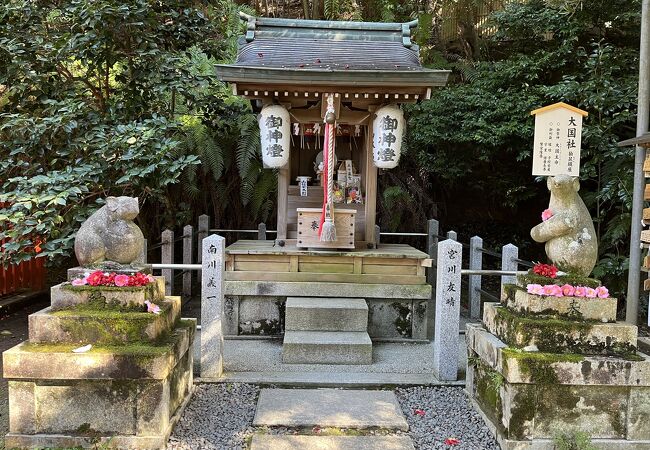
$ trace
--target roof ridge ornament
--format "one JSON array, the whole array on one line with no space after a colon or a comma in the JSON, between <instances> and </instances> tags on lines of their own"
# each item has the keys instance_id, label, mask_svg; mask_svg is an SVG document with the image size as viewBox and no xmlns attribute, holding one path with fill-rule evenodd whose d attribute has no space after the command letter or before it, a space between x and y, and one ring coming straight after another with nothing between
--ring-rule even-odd
<instances>
[{"instance_id":1,"label":"roof ridge ornament","mask_svg":"<svg viewBox=\"0 0 650 450\"><path fill-rule=\"evenodd\" d=\"M246 30L246 35L245 37L247 42L252 42L255 37L256 21L256 17L245 13L240 11L239 13L240 19L247 21Z\"/></svg>"},{"instance_id":2,"label":"roof ridge ornament","mask_svg":"<svg viewBox=\"0 0 650 450\"><path fill-rule=\"evenodd\" d=\"M407 22L379 22L345 21L313 20L261 17L257 17L240 11L239 14L240 19L247 22L245 39L248 44L255 40L257 32L264 33L266 38L267 28L275 28L313 30L315 34L320 30L325 32L333 30L340 30L343 34L358 32L374 34L393 33L393 39L389 39L383 38L378 40L395 40L402 43L404 47L409 48L414 46L412 41L411 30L417 27L419 23L417 19Z\"/></svg>"}]
</instances>

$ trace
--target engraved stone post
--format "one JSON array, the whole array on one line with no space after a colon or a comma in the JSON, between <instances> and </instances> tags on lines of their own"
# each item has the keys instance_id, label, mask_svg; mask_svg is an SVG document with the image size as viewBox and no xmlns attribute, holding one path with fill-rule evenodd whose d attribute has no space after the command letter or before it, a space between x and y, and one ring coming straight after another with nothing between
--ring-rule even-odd
<instances>
[{"instance_id":1,"label":"engraved stone post","mask_svg":"<svg viewBox=\"0 0 650 450\"><path fill-rule=\"evenodd\" d=\"M190 224L183 228L183 264L192 264L193 252L193 228ZM188 269L183 269L182 283L183 287L182 291L183 299L186 301L191 298L192 282L192 271Z\"/></svg>"},{"instance_id":2,"label":"engraved stone post","mask_svg":"<svg viewBox=\"0 0 650 450\"><path fill-rule=\"evenodd\" d=\"M161 249L161 264L172 264L174 261L174 232L167 229L162 232L161 237L162 244ZM162 275L165 280L165 295L172 295L174 284L173 269L162 269Z\"/></svg>"},{"instance_id":3,"label":"engraved stone post","mask_svg":"<svg viewBox=\"0 0 650 450\"><path fill-rule=\"evenodd\" d=\"M375 225L375 247L378 247L380 243L381 240L380 237L381 230L379 225Z\"/></svg>"},{"instance_id":4,"label":"engraved stone post","mask_svg":"<svg viewBox=\"0 0 650 450\"><path fill-rule=\"evenodd\" d=\"M267 239L266 235L267 231L266 224L264 223L260 223L258 226L258 240L265 240Z\"/></svg>"},{"instance_id":5,"label":"engraved stone post","mask_svg":"<svg viewBox=\"0 0 650 450\"><path fill-rule=\"evenodd\" d=\"M518 263L514 260L518 259L518 247L512 244L507 244L502 247L502 260L501 269L505 271L518 271ZM503 286L506 284L516 284L516 276L504 275L501 278L501 295L503 298Z\"/></svg>"},{"instance_id":6,"label":"engraved stone post","mask_svg":"<svg viewBox=\"0 0 650 450\"><path fill-rule=\"evenodd\" d=\"M452 240L457 241L457 234L455 231L451 230L447 232L447 238Z\"/></svg>"},{"instance_id":7,"label":"engraved stone post","mask_svg":"<svg viewBox=\"0 0 650 450\"><path fill-rule=\"evenodd\" d=\"M440 381L457 381L460 308L462 246L459 242L449 239L441 242L438 246L436 293L436 305L434 341L434 374Z\"/></svg>"},{"instance_id":8,"label":"engraved stone post","mask_svg":"<svg viewBox=\"0 0 650 450\"><path fill-rule=\"evenodd\" d=\"M198 217L197 242L197 263L201 263L202 259L202 243L203 239L207 237L209 232L209 216L204 214ZM201 283L201 271L198 271L197 275L197 279L198 283Z\"/></svg>"},{"instance_id":9,"label":"engraved stone post","mask_svg":"<svg viewBox=\"0 0 650 450\"><path fill-rule=\"evenodd\" d=\"M481 275L469 275L469 292L470 314L470 319L479 319L481 310L481 295L480 291L482 284L482 280ZM482 270L482 252L479 250L482 248L483 242L482 238L475 236L470 239L469 258L469 270Z\"/></svg>"},{"instance_id":10,"label":"engraved stone post","mask_svg":"<svg viewBox=\"0 0 650 450\"><path fill-rule=\"evenodd\" d=\"M224 297L225 247L225 238L214 233L203 240L202 249L202 269L201 314L201 378L217 378L221 376L223 368L223 340L222 321Z\"/></svg>"}]
</instances>

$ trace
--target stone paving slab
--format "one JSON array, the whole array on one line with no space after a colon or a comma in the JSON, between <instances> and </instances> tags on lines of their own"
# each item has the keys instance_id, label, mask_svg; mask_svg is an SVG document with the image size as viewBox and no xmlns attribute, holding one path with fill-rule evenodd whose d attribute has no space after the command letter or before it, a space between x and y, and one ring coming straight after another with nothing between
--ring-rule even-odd
<instances>
[{"instance_id":1,"label":"stone paving slab","mask_svg":"<svg viewBox=\"0 0 650 450\"><path fill-rule=\"evenodd\" d=\"M414 450L414 446L410 438L401 436L284 436L262 435L253 435L251 446L251 450L333 450L337 449L354 450Z\"/></svg>"},{"instance_id":2,"label":"stone paving slab","mask_svg":"<svg viewBox=\"0 0 650 450\"><path fill-rule=\"evenodd\" d=\"M408 425L397 401L395 394L391 391L353 390L321 389L263 389L260 394L253 424L254 426L325 427L338 427L362 429L367 428L381 428L408 431Z\"/></svg>"}]
</instances>

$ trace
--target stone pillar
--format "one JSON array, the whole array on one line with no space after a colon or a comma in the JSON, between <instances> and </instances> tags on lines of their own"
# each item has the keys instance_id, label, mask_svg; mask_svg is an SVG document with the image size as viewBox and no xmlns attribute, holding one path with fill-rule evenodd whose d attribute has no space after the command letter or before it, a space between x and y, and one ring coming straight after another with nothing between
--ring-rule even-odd
<instances>
[{"instance_id":1,"label":"stone pillar","mask_svg":"<svg viewBox=\"0 0 650 450\"><path fill-rule=\"evenodd\" d=\"M161 235L161 263L166 264L172 264L174 261L174 232L166 228ZM174 283L173 269L162 269L162 275L165 280L165 295L169 296L172 295Z\"/></svg>"},{"instance_id":2,"label":"stone pillar","mask_svg":"<svg viewBox=\"0 0 650 450\"><path fill-rule=\"evenodd\" d=\"M436 304L434 330L434 375L441 381L457 381L458 369L458 354L460 307L461 279L462 245L454 240L448 239L438 244L436 288Z\"/></svg>"},{"instance_id":3,"label":"stone pillar","mask_svg":"<svg viewBox=\"0 0 650 450\"><path fill-rule=\"evenodd\" d=\"M518 264L515 259L518 259L518 247L510 243L502 247L502 260L501 269L505 271L518 271ZM501 295L503 298L503 286L506 284L516 284L516 276L508 275L503 275L501 278Z\"/></svg>"},{"instance_id":4,"label":"stone pillar","mask_svg":"<svg viewBox=\"0 0 650 450\"><path fill-rule=\"evenodd\" d=\"M262 223L258 224L258 240L266 240L267 238L267 230L266 225L265 223Z\"/></svg>"},{"instance_id":5,"label":"stone pillar","mask_svg":"<svg viewBox=\"0 0 650 450\"><path fill-rule=\"evenodd\" d=\"M214 234L204 239L202 245L202 272L201 313L201 378L217 378L221 376L223 369L223 337L222 324L224 293L225 251L225 238Z\"/></svg>"},{"instance_id":6,"label":"stone pillar","mask_svg":"<svg viewBox=\"0 0 650 450\"><path fill-rule=\"evenodd\" d=\"M209 230L209 223L210 219L208 215L203 214L198 217L197 242L197 263L201 263L202 259L202 242L204 238L208 236ZM198 283L201 283L201 271L198 271L197 278Z\"/></svg>"},{"instance_id":7,"label":"stone pillar","mask_svg":"<svg viewBox=\"0 0 650 450\"><path fill-rule=\"evenodd\" d=\"M190 224L183 228L183 264L192 264L193 254L193 228ZM188 301L191 297L192 285L192 271L184 268L182 278L182 293L184 301Z\"/></svg>"},{"instance_id":8,"label":"stone pillar","mask_svg":"<svg viewBox=\"0 0 650 450\"><path fill-rule=\"evenodd\" d=\"M481 307L481 295L480 290L482 286L482 280L481 275L469 275L469 293L470 315L470 319L480 319ZM482 254L481 249L483 245L483 239L477 236L470 238L469 258L469 270L482 270Z\"/></svg>"}]
</instances>

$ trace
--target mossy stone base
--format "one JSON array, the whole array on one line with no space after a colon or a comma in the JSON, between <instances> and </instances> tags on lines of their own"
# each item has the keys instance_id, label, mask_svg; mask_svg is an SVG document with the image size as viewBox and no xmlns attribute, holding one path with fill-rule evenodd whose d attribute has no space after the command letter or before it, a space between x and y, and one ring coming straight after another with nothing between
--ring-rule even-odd
<instances>
[{"instance_id":1,"label":"mossy stone base","mask_svg":"<svg viewBox=\"0 0 650 450\"><path fill-rule=\"evenodd\" d=\"M79 354L71 353L71 345L20 344L4 353L4 377L9 380L10 429L5 441L6 448L55 448L83 446L88 447L101 443L103 448L164 448L173 426L190 396L193 382L193 352L192 345L196 320L181 321L167 343L147 346L143 344L93 348L90 352Z\"/></svg>"},{"instance_id":2,"label":"mossy stone base","mask_svg":"<svg viewBox=\"0 0 650 450\"><path fill-rule=\"evenodd\" d=\"M67 282L51 287L51 304L52 310L57 310L71 307L75 305L86 304L104 305L120 307L139 307L146 308L145 301L156 302L163 301L165 294L164 277L155 277L155 281L145 286L133 287L81 286L73 286Z\"/></svg>"},{"instance_id":3,"label":"mossy stone base","mask_svg":"<svg viewBox=\"0 0 650 450\"><path fill-rule=\"evenodd\" d=\"M571 320L564 318L529 316L522 315L496 303L485 303L483 321L487 329L511 347L522 348L535 345L540 352L561 353L572 353L596 355L623 356L636 352L637 334L637 327L624 323L603 323Z\"/></svg>"},{"instance_id":4,"label":"mossy stone base","mask_svg":"<svg viewBox=\"0 0 650 450\"><path fill-rule=\"evenodd\" d=\"M638 449L650 443L650 357L641 354L641 361L629 361L618 358L592 357L580 355L523 352L506 346L480 325L468 324L466 335L468 347L467 391L501 445L505 449L554 449L553 438L556 433L563 430L587 433L599 448Z\"/></svg>"},{"instance_id":5,"label":"mossy stone base","mask_svg":"<svg viewBox=\"0 0 650 450\"><path fill-rule=\"evenodd\" d=\"M598 298L541 296L527 293L524 288L514 285L506 285L504 289L502 303L510 309L516 312L528 315L555 315L576 320L592 320L602 322L616 322L617 299L613 298L602 299Z\"/></svg>"},{"instance_id":6,"label":"mossy stone base","mask_svg":"<svg viewBox=\"0 0 650 450\"><path fill-rule=\"evenodd\" d=\"M67 280L70 281L77 278L82 278L86 274L98 270L120 274L132 275L138 272L146 274L153 274L152 267L150 264L134 265L124 265L116 263L100 263L89 267L75 267L67 270Z\"/></svg>"},{"instance_id":7,"label":"mossy stone base","mask_svg":"<svg viewBox=\"0 0 650 450\"><path fill-rule=\"evenodd\" d=\"M167 297L159 303L161 310L160 314L132 311L122 311L108 308L96 309L83 304L52 312L51 306L29 316L29 342L34 343L54 343L108 345L115 345L139 342L156 342L166 337L170 332L180 317L181 301L180 297Z\"/></svg>"}]
</instances>

